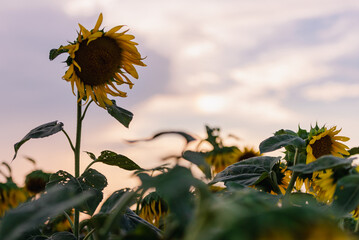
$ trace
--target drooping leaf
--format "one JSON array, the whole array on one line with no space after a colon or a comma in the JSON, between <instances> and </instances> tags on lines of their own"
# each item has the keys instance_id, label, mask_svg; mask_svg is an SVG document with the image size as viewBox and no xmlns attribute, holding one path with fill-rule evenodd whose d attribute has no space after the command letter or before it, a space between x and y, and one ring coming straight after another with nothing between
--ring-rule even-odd
<instances>
[{"instance_id":1,"label":"drooping leaf","mask_svg":"<svg viewBox=\"0 0 359 240\"><path fill-rule=\"evenodd\" d=\"M359 175L357 174L352 174L354 175L349 175L342 178L338 180L335 192L333 198L334 200L332 206L335 212L339 217L344 216L352 211L359 206Z\"/></svg>"},{"instance_id":2,"label":"drooping leaf","mask_svg":"<svg viewBox=\"0 0 359 240\"><path fill-rule=\"evenodd\" d=\"M63 53L68 52L68 50L66 49L60 48L63 46L59 46L61 47L56 49L51 49L49 53L49 59L52 60L53 60L58 56Z\"/></svg>"},{"instance_id":3,"label":"drooping leaf","mask_svg":"<svg viewBox=\"0 0 359 240\"><path fill-rule=\"evenodd\" d=\"M206 162L205 158L205 154L201 152L187 151L186 150L183 154L183 158L193 163L199 167L202 172L203 170L203 172L208 179L212 178L211 177L211 170L210 165Z\"/></svg>"},{"instance_id":4,"label":"drooping leaf","mask_svg":"<svg viewBox=\"0 0 359 240\"><path fill-rule=\"evenodd\" d=\"M57 121L53 121L39 126L33 129L22 139L14 145L15 154L13 158L13 160L15 159L18 151L21 145L28 141L28 140L38 138L42 138L50 136L62 130L63 128L63 123Z\"/></svg>"},{"instance_id":5,"label":"drooping leaf","mask_svg":"<svg viewBox=\"0 0 359 240\"><path fill-rule=\"evenodd\" d=\"M107 150L106 151L102 151L100 156L98 157L96 161L99 162L101 162L108 165L117 166L123 169L128 170L137 170L141 169L141 167L137 165L137 164L127 157L123 155Z\"/></svg>"},{"instance_id":6,"label":"drooping leaf","mask_svg":"<svg viewBox=\"0 0 359 240\"><path fill-rule=\"evenodd\" d=\"M273 136L261 142L259 146L260 152L263 153L274 151L287 146L292 145L297 147L300 148L305 146L305 141L301 138L300 137L289 134L282 134L274 136Z\"/></svg>"},{"instance_id":7,"label":"drooping leaf","mask_svg":"<svg viewBox=\"0 0 359 240\"><path fill-rule=\"evenodd\" d=\"M298 164L294 166L288 167L288 169L304 174L309 174L314 172L317 171L339 167L350 166L354 158L343 158L337 157L330 155L327 155L320 157L316 160L308 164Z\"/></svg>"},{"instance_id":8,"label":"drooping leaf","mask_svg":"<svg viewBox=\"0 0 359 240\"><path fill-rule=\"evenodd\" d=\"M196 138L187 133L180 131L163 131L156 134L149 138L136 140L129 140L126 142L133 143L134 143L142 141L150 141L155 139L163 135L174 134L180 135L181 136L185 138L187 144L195 140L196 140Z\"/></svg>"},{"instance_id":9,"label":"drooping leaf","mask_svg":"<svg viewBox=\"0 0 359 240\"><path fill-rule=\"evenodd\" d=\"M242 185L247 186L253 185L263 180L268 177L273 167L280 159L280 157L258 156L260 157L253 157L239 162L231 165L219 173L214 178L211 183L212 184L219 182L225 182L233 181Z\"/></svg>"},{"instance_id":10,"label":"drooping leaf","mask_svg":"<svg viewBox=\"0 0 359 240\"><path fill-rule=\"evenodd\" d=\"M127 128L129 127L130 122L131 122L134 114L127 110L117 106L115 100L111 100L113 104L111 106L107 105L107 112L116 119L124 126Z\"/></svg>"},{"instance_id":11,"label":"drooping leaf","mask_svg":"<svg viewBox=\"0 0 359 240\"><path fill-rule=\"evenodd\" d=\"M77 194L76 189L58 186L53 188L48 189L47 193L41 196L39 199L23 204L16 208L8 211L3 218L0 225L0 239L17 239L27 232L39 227L39 225L44 224L46 220L50 217L56 216L66 210L77 206L88 199L91 195L89 192L85 193Z\"/></svg>"}]
</instances>

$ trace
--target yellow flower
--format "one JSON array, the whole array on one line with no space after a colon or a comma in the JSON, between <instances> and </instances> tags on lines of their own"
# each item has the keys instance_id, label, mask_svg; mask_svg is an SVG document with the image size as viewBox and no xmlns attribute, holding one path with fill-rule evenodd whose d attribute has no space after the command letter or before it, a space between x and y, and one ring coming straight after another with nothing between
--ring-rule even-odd
<instances>
[{"instance_id":1,"label":"yellow flower","mask_svg":"<svg viewBox=\"0 0 359 240\"><path fill-rule=\"evenodd\" d=\"M27 194L26 193L23 188L19 188L12 182L8 182L4 184L2 183L0 186L0 216L3 216L7 210L14 208L15 208L21 203L25 202L28 198Z\"/></svg>"},{"instance_id":2,"label":"yellow flower","mask_svg":"<svg viewBox=\"0 0 359 240\"><path fill-rule=\"evenodd\" d=\"M163 230L164 224L163 218L170 212L166 203L156 192L153 192L149 194L142 200L141 204L141 208L139 216L148 222L157 227Z\"/></svg>"},{"instance_id":3,"label":"yellow flower","mask_svg":"<svg viewBox=\"0 0 359 240\"><path fill-rule=\"evenodd\" d=\"M236 162L241 153L241 151L236 147L223 147L221 148L212 150L212 151L207 153L205 159L208 164L212 167L214 173L218 173L222 171L228 166Z\"/></svg>"},{"instance_id":4,"label":"yellow flower","mask_svg":"<svg viewBox=\"0 0 359 240\"><path fill-rule=\"evenodd\" d=\"M336 184L336 179L335 179L333 170L329 169L328 168L325 172L323 171L319 172L317 177L314 181L314 186L315 184L314 190L316 193L318 200L329 203L333 200L334 192L335 194Z\"/></svg>"},{"instance_id":5,"label":"yellow flower","mask_svg":"<svg viewBox=\"0 0 359 240\"><path fill-rule=\"evenodd\" d=\"M50 174L46 173L41 170L35 170L26 176L25 183L25 188L29 193L31 195L35 195L45 190L45 187L47 183L49 180Z\"/></svg>"},{"instance_id":6,"label":"yellow flower","mask_svg":"<svg viewBox=\"0 0 359 240\"><path fill-rule=\"evenodd\" d=\"M237 162L239 162L246 159L253 157L261 156L262 155L259 151L254 149L255 148L244 147L243 151L242 149L237 159Z\"/></svg>"},{"instance_id":7,"label":"yellow flower","mask_svg":"<svg viewBox=\"0 0 359 240\"><path fill-rule=\"evenodd\" d=\"M75 83L79 94L78 99L86 98L87 102L90 97L101 107L106 108L106 105L112 105L112 101L108 99L107 94L114 96L126 97L126 93L117 89L115 85L128 84L131 89L133 84L125 74L126 73L137 79L138 73L133 65L146 66L141 60L143 60L136 47L137 43L133 42L134 36L125 33L129 30L117 33L124 25L117 26L106 32L99 29L104 16L101 13L94 28L90 32L79 23L80 30L76 41L66 46L60 48L60 50L67 50L70 56L67 61L69 67L63 78L71 83L73 94Z\"/></svg>"},{"instance_id":8,"label":"yellow flower","mask_svg":"<svg viewBox=\"0 0 359 240\"><path fill-rule=\"evenodd\" d=\"M349 152L347 151L348 147L337 141L348 141L350 138L342 136L336 136L342 130L336 130L336 125L328 130L324 127L324 131L314 136L310 139L309 143L306 148L307 154L306 162L307 164L314 161L318 158L325 155L332 155L338 157L343 157L343 155L349 155Z\"/></svg>"},{"instance_id":9,"label":"yellow flower","mask_svg":"<svg viewBox=\"0 0 359 240\"><path fill-rule=\"evenodd\" d=\"M270 179L268 178L265 179L260 182L254 186L249 186L275 195L279 193L278 192L273 186L273 184L276 184L279 188L280 193L285 194L285 192L287 188L290 181L290 178L291 172L284 167L284 168L278 163L274 165L273 170L274 173L277 181L276 183L272 183Z\"/></svg>"}]
</instances>

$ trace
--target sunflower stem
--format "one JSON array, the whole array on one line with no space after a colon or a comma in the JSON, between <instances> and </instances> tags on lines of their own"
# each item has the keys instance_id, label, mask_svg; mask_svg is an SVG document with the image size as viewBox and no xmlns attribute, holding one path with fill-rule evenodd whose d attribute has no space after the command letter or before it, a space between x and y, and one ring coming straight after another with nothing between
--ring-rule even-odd
<instances>
[{"instance_id":1,"label":"sunflower stem","mask_svg":"<svg viewBox=\"0 0 359 240\"><path fill-rule=\"evenodd\" d=\"M80 175L80 150L81 140L82 120L83 120L82 115L82 107L81 100L82 102L81 98L77 103L77 117L76 136L76 141L74 154L75 156L75 178L78 178ZM76 239L79 239L79 210L75 208L74 223L74 234ZM80 95L78 92L78 96Z\"/></svg>"},{"instance_id":2,"label":"sunflower stem","mask_svg":"<svg viewBox=\"0 0 359 240\"><path fill-rule=\"evenodd\" d=\"M290 182L289 183L285 193L285 196L289 196L289 195L292 191L297 178L299 175L299 173L294 171L293 171ZM297 161L298 153L298 147L297 149L296 147L295 152L293 163L293 166L295 166Z\"/></svg>"},{"instance_id":3,"label":"sunflower stem","mask_svg":"<svg viewBox=\"0 0 359 240\"><path fill-rule=\"evenodd\" d=\"M355 229L354 228L354 233L357 233L359 230L359 218L356 222Z\"/></svg>"}]
</instances>

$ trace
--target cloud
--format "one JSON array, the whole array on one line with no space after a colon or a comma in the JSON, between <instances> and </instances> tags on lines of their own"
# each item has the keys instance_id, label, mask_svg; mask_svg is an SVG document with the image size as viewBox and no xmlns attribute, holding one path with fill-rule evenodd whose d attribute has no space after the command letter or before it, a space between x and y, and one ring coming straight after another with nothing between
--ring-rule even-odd
<instances>
[{"instance_id":1,"label":"cloud","mask_svg":"<svg viewBox=\"0 0 359 240\"><path fill-rule=\"evenodd\" d=\"M359 84L351 84L336 82L326 82L326 83L311 85L307 87L302 90L302 94L304 98L314 101L333 102L349 98L358 98L359 96Z\"/></svg>"}]
</instances>

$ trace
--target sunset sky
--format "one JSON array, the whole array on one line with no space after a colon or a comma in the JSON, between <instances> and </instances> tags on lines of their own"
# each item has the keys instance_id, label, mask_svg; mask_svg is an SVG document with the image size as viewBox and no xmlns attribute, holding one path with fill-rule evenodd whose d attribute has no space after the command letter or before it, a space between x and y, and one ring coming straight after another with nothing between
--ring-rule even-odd
<instances>
[{"instance_id":1,"label":"sunset sky","mask_svg":"<svg viewBox=\"0 0 359 240\"><path fill-rule=\"evenodd\" d=\"M160 158L173 153L180 154L184 143L181 138L174 136L163 137L155 141L133 145L125 144L124 139L135 139L148 137L161 130L181 130L204 137L206 124L213 127L221 127L224 136L233 134L239 137L237 144L257 147L260 142L280 128L296 130L299 125L307 129L316 124L342 127L341 134L352 139L346 144L350 147L359 146L359 23L359 4L357 0L277 1L256 0L238 1L193 0L189 1L107 0L37 0L29 1L21 0L7 1L1 0L0 19L1 54L0 59L1 87L0 160L10 163L14 153L13 146L34 127L55 120L63 122L66 130L71 136L75 135L76 100L69 83L61 79L67 68L63 62L66 58L65 54L52 61L48 59L49 50L76 39L79 23L89 29L93 28L100 12L104 15L103 27L108 30L117 25L125 25L135 37L147 68L137 68L140 75L132 90L121 88L128 93L128 98L116 99L118 105L135 113L129 130L122 126L104 110L94 105L90 107L84 126L82 150L98 154L105 149L126 155L143 167L152 167L161 162ZM21 147L18 156L11 164L16 179L21 185L23 176L34 168L24 157L31 157L37 161L37 167L53 172L62 169L73 173L73 157L64 134L60 133L49 138L30 140ZM135 179L129 180L124 170L95 163L94 167L108 176L111 190L136 185ZM82 170L91 161L84 152L82 156Z\"/></svg>"}]
</instances>

